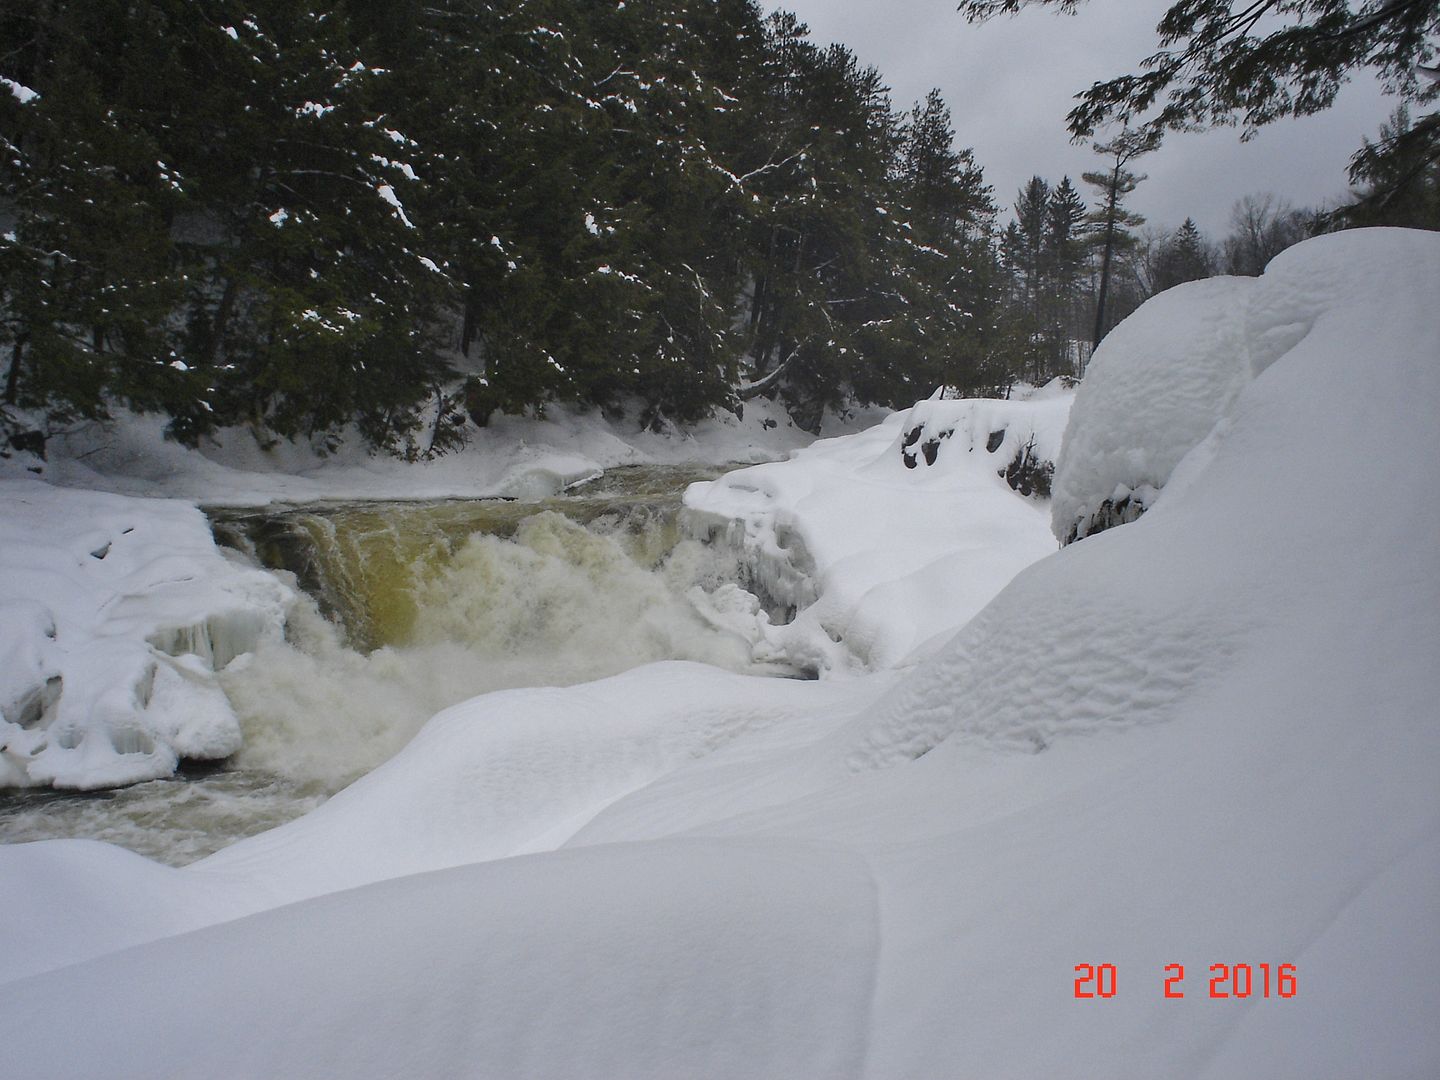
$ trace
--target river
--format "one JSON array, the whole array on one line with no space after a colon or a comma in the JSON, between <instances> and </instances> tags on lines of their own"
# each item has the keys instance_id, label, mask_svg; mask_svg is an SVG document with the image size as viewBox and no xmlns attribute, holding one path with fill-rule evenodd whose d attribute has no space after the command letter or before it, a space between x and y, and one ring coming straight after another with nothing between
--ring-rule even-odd
<instances>
[{"instance_id":1,"label":"river","mask_svg":"<svg viewBox=\"0 0 1440 1080\"><path fill-rule=\"evenodd\" d=\"M478 694L512 687L574 684L661 659L689 659L760 674L795 676L794 670L753 660L751 640L733 617L742 576L732 554L685 538L679 524L683 491L691 482L718 476L724 467L642 466L614 470L556 497L538 501L465 500L428 503L352 503L210 511L216 539L234 554L292 576L306 597L290 613L285 639L232 662L219 678L245 730L244 750L223 764L185 767L175 777L102 793L16 792L0 795L0 842L81 836L111 842L172 865L185 865L234 841L298 817L397 752L433 713ZM726 597L724 618L713 601Z\"/></svg>"}]
</instances>

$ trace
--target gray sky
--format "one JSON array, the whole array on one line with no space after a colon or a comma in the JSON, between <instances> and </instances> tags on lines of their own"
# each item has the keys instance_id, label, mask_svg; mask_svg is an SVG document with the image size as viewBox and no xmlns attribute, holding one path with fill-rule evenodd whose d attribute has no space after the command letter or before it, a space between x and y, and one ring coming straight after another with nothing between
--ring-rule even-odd
<instances>
[{"instance_id":1,"label":"gray sky","mask_svg":"<svg viewBox=\"0 0 1440 1080\"><path fill-rule=\"evenodd\" d=\"M1173 0L1093 0L1069 18L1041 8L971 26L955 10L955 0L766 0L798 14L818 43L841 42L884 75L897 107L905 108L938 86L952 110L959 146L972 146L1006 216L1018 188L1034 173L1056 182L1067 172L1089 197L1078 177L1100 161L1086 145L1071 146L1063 121L1075 94L1099 80L1138 70L1137 61L1155 51L1154 25ZM1366 135L1373 138L1395 104L1368 79L1345 87L1335 107L1313 117L1277 122L1243 145L1236 129L1169 135L1161 149L1136 164L1150 178L1132 195L1131 206L1157 226L1174 227L1189 215L1213 241L1227 233L1231 206L1244 195L1272 192L1299 206L1333 202L1347 191L1345 166Z\"/></svg>"}]
</instances>

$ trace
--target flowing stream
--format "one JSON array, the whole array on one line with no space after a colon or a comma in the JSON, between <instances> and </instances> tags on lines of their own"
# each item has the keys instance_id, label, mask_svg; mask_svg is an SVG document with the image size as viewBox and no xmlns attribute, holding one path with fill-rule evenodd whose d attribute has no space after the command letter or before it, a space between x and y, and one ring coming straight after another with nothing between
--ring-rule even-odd
<instances>
[{"instance_id":1,"label":"flowing stream","mask_svg":"<svg viewBox=\"0 0 1440 1080\"><path fill-rule=\"evenodd\" d=\"M293 819L394 754L437 711L478 694L509 687L574 684L661 659L695 659L739 671L794 676L794 670L753 659L757 602L735 584L741 577L733 555L683 537L677 520L686 485L724 470L689 466L622 468L552 499L533 502L366 503L217 511L210 514L217 541L277 571L293 574L307 598L290 612L286 637L232 663L219 677L244 728L245 748L223 765L184 769L175 778L99 793L22 792L0 796L0 839L9 842L68 836L106 840L180 866L241 838Z\"/></svg>"}]
</instances>

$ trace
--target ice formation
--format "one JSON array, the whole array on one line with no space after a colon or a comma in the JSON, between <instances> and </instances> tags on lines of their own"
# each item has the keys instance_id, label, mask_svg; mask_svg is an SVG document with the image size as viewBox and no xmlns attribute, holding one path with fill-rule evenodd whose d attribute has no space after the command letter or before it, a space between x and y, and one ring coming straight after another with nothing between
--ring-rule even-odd
<instances>
[{"instance_id":1,"label":"ice formation","mask_svg":"<svg viewBox=\"0 0 1440 1080\"><path fill-rule=\"evenodd\" d=\"M171 774L180 758L217 759L233 753L240 745L240 726L216 680L216 672L267 639L279 639L293 594L277 577L229 562L215 547L204 515L188 504L54 488L38 481L0 481L0 730L0 787L48 785L69 788L102 788Z\"/></svg>"},{"instance_id":2,"label":"ice formation","mask_svg":"<svg viewBox=\"0 0 1440 1080\"><path fill-rule=\"evenodd\" d=\"M1041 501L1020 497L1004 479L1017 461L1031 461L1042 469L1056 457L1072 394L1056 387L1027 401L929 399L867 431L819 442L781 462L757 465L690 488L686 494L686 526L696 535L734 548L747 569L751 589L766 600L778 625L770 628L769 647L775 653L820 672L879 670L909 663L932 650L986 604L1020 569L1054 550Z\"/></svg>"}]
</instances>

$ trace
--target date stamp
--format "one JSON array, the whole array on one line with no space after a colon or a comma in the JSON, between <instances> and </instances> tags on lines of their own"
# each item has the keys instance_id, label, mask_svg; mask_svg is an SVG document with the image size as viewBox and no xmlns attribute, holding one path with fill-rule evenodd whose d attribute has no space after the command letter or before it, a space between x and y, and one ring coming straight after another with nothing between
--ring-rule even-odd
<instances>
[{"instance_id":1,"label":"date stamp","mask_svg":"<svg viewBox=\"0 0 1440 1080\"><path fill-rule=\"evenodd\" d=\"M1217 963L1209 965L1208 994L1199 993L1212 999L1293 998L1298 994L1298 972L1296 964L1242 963L1232 964ZM1077 999L1108 999L1117 997L1120 979L1116 965L1083 963L1074 965L1073 996ZM1183 999L1187 996L1185 987L1186 971L1184 964L1173 963L1165 965L1158 981L1158 988L1165 999Z\"/></svg>"}]
</instances>

